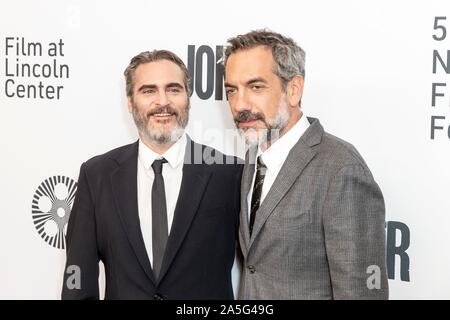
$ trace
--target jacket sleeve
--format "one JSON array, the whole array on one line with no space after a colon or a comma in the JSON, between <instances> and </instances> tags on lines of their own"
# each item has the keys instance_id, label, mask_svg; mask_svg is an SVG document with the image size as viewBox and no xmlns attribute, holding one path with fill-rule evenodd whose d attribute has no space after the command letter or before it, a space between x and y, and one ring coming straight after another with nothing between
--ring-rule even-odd
<instances>
[{"instance_id":1,"label":"jacket sleeve","mask_svg":"<svg viewBox=\"0 0 450 320\"><path fill-rule=\"evenodd\" d=\"M66 240L66 264L62 289L62 299L99 299L99 288L98 284L99 268L99 257L97 247L96 225L95 214L95 206L89 186L85 165L84 163L80 169L77 192L69 220L67 229Z\"/></svg>"},{"instance_id":2,"label":"jacket sleeve","mask_svg":"<svg viewBox=\"0 0 450 320\"><path fill-rule=\"evenodd\" d=\"M241 163L239 166L238 164L238 168L236 171L235 185L234 200L234 212L235 228L236 232L235 234L235 238L239 243L239 225L240 213L241 207L240 209L241 191L241 182L243 170L243 166Z\"/></svg>"},{"instance_id":3,"label":"jacket sleeve","mask_svg":"<svg viewBox=\"0 0 450 320\"><path fill-rule=\"evenodd\" d=\"M325 237L325 243L334 299L388 299L388 284L386 268L385 208L383 196L367 167L357 164L345 166L336 174L330 184L323 210L323 222Z\"/></svg>"}]
</instances>

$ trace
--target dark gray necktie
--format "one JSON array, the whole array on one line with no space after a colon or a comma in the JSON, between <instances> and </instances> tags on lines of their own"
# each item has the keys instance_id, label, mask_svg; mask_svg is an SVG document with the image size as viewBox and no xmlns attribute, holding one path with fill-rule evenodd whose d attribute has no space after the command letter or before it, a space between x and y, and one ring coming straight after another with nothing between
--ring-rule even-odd
<instances>
[{"instance_id":1,"label":"dark gray necktie","mask_svg":"<svg viewBox=\"0 0 450 320\"><path fill-rule=\"evenodd\" d=\"M260 155L257 160L257 168L252 195L251 201L250 218L249 227L250 235L252 234L254 222L256 217L256 213L259 208L260 204L262 190L265 176L266 172L266 167Z\"/></svg>"},{"instance_id":2,"label":"dark gray necktie","mask_svg":"<svg viewBox=\"0 0 450 320\"><path fill-rule=\"evenodd\" d=\"M168 236L168 226L166 202L164 182L162 172L163 163L168 163L164 158L159 160L155 160L152 165L154 173L154 180L152 188L152 240L153 262L153 271L156 279L158 279L161 267Z\"/></svg>"}]
</instances>

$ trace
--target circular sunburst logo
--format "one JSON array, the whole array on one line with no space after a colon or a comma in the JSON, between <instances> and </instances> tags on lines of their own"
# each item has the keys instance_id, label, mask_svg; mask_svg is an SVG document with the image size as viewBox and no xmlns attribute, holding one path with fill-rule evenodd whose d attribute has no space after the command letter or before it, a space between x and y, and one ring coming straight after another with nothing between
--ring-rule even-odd
<instances>
[{"instance_id":1,"label":"circular sunburst logo","mask_svg":"<svg viewBox=\"0 0 450 320\"><path fill-rule=\"evenodd\" d=\"M42 182L33 195L32 206L32 216L35 227L42 239L50 245L59 249L65 249L65 235L70 214L77 188L77 183L71 178L63 176L53 176Z\"/></svg>"}]
</instances>

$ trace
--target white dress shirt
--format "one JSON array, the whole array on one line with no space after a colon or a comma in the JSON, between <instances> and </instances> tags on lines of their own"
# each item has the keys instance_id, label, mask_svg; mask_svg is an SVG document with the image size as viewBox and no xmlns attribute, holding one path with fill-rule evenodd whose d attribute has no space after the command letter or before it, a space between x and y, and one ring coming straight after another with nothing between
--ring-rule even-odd
<instances>
[{"instance_id":1,"label":"white dress shirt","mask_svg":"<svg viewBox=\"0 0 450 320\"><path fill-rule=\"evenodd\" d=\"M187 141L186 134L183 134L181 138L162 155L160 155L149 148L139 139L138 168L137 166L138 196L138 205L140 225L147 253L151 263L153 265L152 244L152 206L151 197L154 178L154 172L151 166L156 159L165 158L168 163L163 163L162 173L165 189L168 224L168 234L170 231L174 215L175 208L180 190L182 178L184 159Z\"/></svg>"},{"instance_id":2,"label":"white dress shirt","mask_svg":"<svg viewBox=\"0 0 450 320\"><path fill-rule=\"evenodd\" d=\"M267 168L263 184L261 195L260 206L263 202L267 194L271 188L290 151L298 141L310 125L305 114L303 114L297 123L267 149L263 152L258 146L257 157L260 156ZM255 162L255 169L250 190L247 196L248 212L248 217L250 217L251 200L252 196L257 164Z\"/></svg>"}]
</instances>

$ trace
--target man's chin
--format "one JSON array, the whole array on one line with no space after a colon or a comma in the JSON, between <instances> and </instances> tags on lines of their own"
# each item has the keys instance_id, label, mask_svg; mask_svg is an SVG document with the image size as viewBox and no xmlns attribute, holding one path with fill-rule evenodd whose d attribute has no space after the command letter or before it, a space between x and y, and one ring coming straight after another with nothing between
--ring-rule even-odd
<instances>
[{"instance_id":1,"label":"man's chin","mask_svg":"<svg viewBox=\"0 0 450 320\"><path fill-rule=\"evenodd\" d=\"M240 131L244 138L247 144L251 146L257 146L262 143L262 132L259 132L259 130L251 129L245 130L245 131L241 129Z\"/></svg>"},{"instance_id":2,"label":"man's chin","mask_svg":"<svg viewBox=\"0 0 450 320\"><path fill-rule=\"evenodd\" d=\"M168 134L170 135L172 131L177 130L179 126L175 118L158 119L150 118L147 123L147 131L150 133L165 135Z\"/></svg>"},{"instance_id":3,"label":"man's chin","mask_svg":"<svg viewBox=\"0 0 450 320\"><path fill-rule=\"evenodd\" d=\"M159 130L171 130L176 124L176 118L172 116L170 117L164 117L160 118L156 117L151 117L148 121L148 126Z\"/></svg>"},{"instance_id":4,"label":"man's chin","mask_svg":"<svg viewBox=\"0 0 450 320\"><path fill-rule=\"evenodd\" d=\"M177 126L176 127L164 128L165 129L157 128L153 128L152 130L148 130L148 135L151 136L155 137L159 140L165 140L174 142L178 140L180 138L184 131L185 130Z\"/></svg>"}]
</instances>

